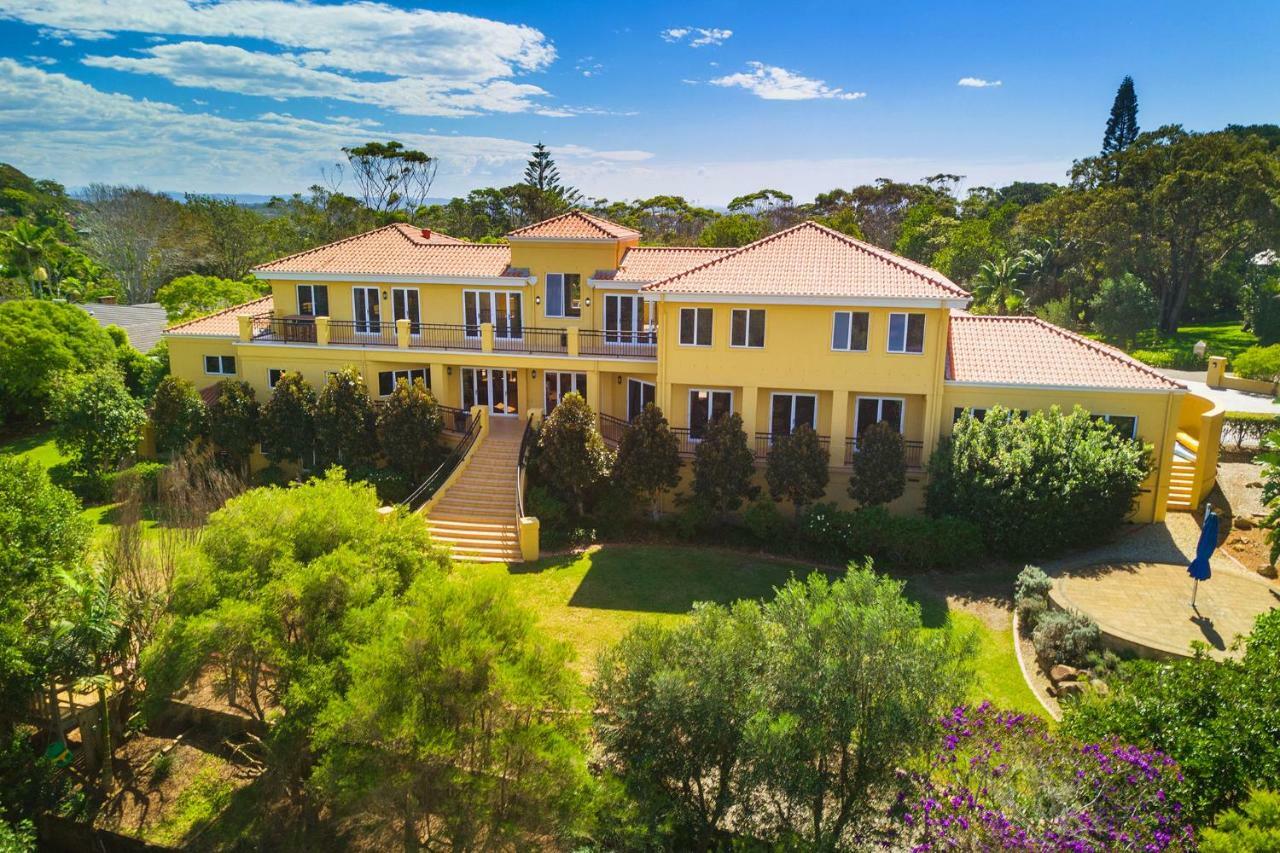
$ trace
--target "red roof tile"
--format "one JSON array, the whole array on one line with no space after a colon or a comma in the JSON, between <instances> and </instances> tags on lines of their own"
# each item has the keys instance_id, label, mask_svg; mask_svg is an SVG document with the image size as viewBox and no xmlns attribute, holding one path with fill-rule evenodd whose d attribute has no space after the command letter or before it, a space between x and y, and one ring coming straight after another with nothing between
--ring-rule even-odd
<instances>
[{"instance_id":1,"label":"red roof tile","mask_svg":"<svg viewBox=\"0 0 1280 853\"><path fill-rule=\"evenodd\" d=\"M619 270L604 270L597 272L594 278L601 280L611 280L624 282L647 283L659 280L685 271L736 250L731 248L681 247L632 247L625 252Z\"/></svg>"},{"instance_id":2,"label":"red roof tile","mask_svg":"<svg viewBox=\"0 0 1280 853\"><path fill-rule=\"evenodd\" d=\"M241 315L255 315L269 313L273 310L273 297L269 295L256 300L230 307L214 314L180 323L165 329L164 334L174 333L184 335L225 336L237 337L239 333L239 323L237 318Z\"/></svg>"},{"instance_id":3,"label":"red roof tile","mask_svg":"<svg viewBox=\"0 0 1280 853\"><path fill-rule=\"evenodd\" d=\"M510 249L507 245L469 243L435 232L425 237L420 229L404 223L396 223L254 267L255 271L273 273L318 273L364 275L397 275L459 277L498 277L507 273L510 260Z\"/></svg>"},{"instance_id":4,"label":"red roof tile","mask_svg":"<svg viewBox=\"0 0 1280 853\"><path fill-rule=\"evenodd\" d=\"M644 290L688 294L718 294L751 296L934 299L967 299L967 293L940 273L928 267L813 222L804 222L646 286Z\"/></svg>"},{"instance_id":5,"label":"red roof tile","mask_svg":"<svg viewBox=\"0 0 1280 853\"><path fill-rule=\"evenodd\" d=\"M578 210L573 210L564 214L514 230L507 235L509 239L556 239L611 240L637 239L641 236L638 231Z\"/></svg>"},{"instance_id":6,"label":"red roof tile","mask_svg":"<svg viewBox=\"0 0 1280 853\"><path fill-rule=\"evenodd\" d=\"M977 384L1167 391L1185 389L1182 385L1117 349L1081 336L1031 316L982 316L952 311L950 324L946 377L947 381Z\"/></svg>"}]
</instances>

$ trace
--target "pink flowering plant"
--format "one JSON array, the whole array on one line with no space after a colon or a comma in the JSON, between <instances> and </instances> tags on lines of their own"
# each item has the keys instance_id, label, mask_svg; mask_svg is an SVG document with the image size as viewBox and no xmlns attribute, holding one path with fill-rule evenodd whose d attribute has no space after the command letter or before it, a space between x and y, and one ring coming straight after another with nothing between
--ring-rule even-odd
<instances>
[{"instance_id":1,"label":"pink flowering plant","mask_svg":"<svg viewBox=\"0 0 1280 853\"><path fill-rule=\"evenodd\" d=\"M973 850L1084 851L1122 850L1161 851L1194 847L1193 832L1169 792L1179 786L1182 778L1175 761L1161 753L1114 742L1083 744L1050 734L1043 720L1020 713L997 711L985 702L977 708L959 707L941 721L943 743L926 772L918 775L910 791L899 796L898 808L903 828L902 841L916 851Z\"/></svg>"}]
</instances>

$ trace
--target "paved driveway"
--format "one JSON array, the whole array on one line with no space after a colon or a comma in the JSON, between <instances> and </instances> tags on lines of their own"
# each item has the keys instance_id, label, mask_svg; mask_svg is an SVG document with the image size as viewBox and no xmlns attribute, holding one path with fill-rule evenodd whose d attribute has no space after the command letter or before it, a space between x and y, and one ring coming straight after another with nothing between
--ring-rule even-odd
<instances>
[{"instance_id":1,"label":"paved driveway","mask_svg":"<svg viewBox=\"0 0 1280 853\"><path fill-rule=\"evenodd\" d=\"M1193 371L1159 370L1162 374L1186 384L1191 392L1221 405L1228 411L1280 414L1280 406L1269 396L1249 393L1228 389L1216 389L1208 387L1205 383L1205 371Z\"/></svg>"}]
</instances>

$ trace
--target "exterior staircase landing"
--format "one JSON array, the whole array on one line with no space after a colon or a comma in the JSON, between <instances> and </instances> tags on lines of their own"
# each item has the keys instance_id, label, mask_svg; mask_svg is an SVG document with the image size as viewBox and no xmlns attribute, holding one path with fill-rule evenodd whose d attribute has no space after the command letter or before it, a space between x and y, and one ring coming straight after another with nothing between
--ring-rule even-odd
<instances>
[{"instance_id":1,"label":"exterior staircase landing","mask_svg":"<svg viewBox=\"0 0 1280 853\"><path fill-rule=\"evenodd\" d=\"M493 418L489 434L476 444L471 453L469 463L456 480L445 489L427 510L426 522L434 540L449 547L455 560L465 562L520 562L522 558L518 538L516 481L521 432L511 430L508 423L524 426L521 421Z\"/></svg>"}]
</instances>

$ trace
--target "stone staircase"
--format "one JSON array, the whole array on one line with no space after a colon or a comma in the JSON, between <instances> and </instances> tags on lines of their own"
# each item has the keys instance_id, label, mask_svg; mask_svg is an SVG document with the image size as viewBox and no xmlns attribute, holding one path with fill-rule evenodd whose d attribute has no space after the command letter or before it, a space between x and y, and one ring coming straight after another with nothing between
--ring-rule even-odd
<instances>
[{"instance_id":1,"label":"stone staircase","mask_svg":"<svg viewBox=\"0 0 1280 853\"><path fill-rule=\"evenodd\" d=\"M455 560L463 562L520 562L522 558L518 539L516 479L521 433L518 429L512 430L509 425L523 426L521 421L508 421L494 418L488 435L474 445L469 463L456 480L433 500L426 510L426 522L434 540L449 547Z\"/></svg>"},{"instance_id":2,"label":"stone staircase","mask_svg":"<svg viewBox=\"0 0 1280 853\"><path fill-rule=\"evenodd\" d=\"M1176 437L1177 450L1173 455L1167 506L1168 511L1194 511L1196 501L1193 493L1197 455L1199 448L1199 442L1188 434L1180 431Z\"/></svg>"}]
</instances>

